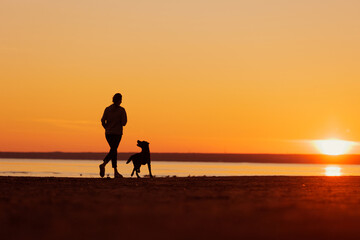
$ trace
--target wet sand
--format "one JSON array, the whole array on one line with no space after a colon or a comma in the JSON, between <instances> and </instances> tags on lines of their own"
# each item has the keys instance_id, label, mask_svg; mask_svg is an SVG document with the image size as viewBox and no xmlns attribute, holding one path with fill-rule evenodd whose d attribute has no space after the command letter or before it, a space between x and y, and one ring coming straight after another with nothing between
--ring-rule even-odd
<instances>
[{"instance_id":1,"label":"wet sand","mask_svg":"<svg viewBox=\"0 0 360 240\"><path fill-rule=\"evenodd\" d=\"M9 177L0 177L0 239L211 239L360 239L360 177L277 177L191 177L187 178L123 179L51 178Z\"/></svg>"}]
</instances>

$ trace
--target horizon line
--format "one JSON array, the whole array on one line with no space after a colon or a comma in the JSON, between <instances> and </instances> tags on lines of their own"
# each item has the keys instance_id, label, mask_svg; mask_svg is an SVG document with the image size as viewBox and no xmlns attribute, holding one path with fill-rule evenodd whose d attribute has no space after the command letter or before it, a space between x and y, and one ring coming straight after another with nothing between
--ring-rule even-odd
<instances>
[{"instance_id":1,"label":"horizon line","mask_svg":"<svg viewBox=\"0 0 360 240\"><path fill-rule=\"evenodd\" d=\"M218 155L222 154L237 155L311 155L332 156L334 157L339 156L343 156L360 155L360 153L355 153L336 155L330 155L319 153L241 153L221 152L151 152L151 154L211 154ZM30 153L28 154L37 153L41 154L50 153L54 153L75 154L79 154L83 153L90 154L107 154L107 151L101 152L79 151L74 152L60 151L1 151L0 149L0 153ZM126 151L122 152L118 152L118 154L124 154L137 153L140 151Z\"/></svg>"}]
</instances>

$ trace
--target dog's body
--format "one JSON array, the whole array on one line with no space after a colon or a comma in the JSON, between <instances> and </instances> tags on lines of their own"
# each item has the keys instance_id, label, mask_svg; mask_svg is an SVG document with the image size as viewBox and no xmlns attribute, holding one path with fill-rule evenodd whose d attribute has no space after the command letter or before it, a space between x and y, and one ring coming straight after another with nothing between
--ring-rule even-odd
<instances>
[{"instance_id":1,"label":"dog's body","mask_svg":"<svg viewBox=\"0 0 360 240\"><path fill-rule=\"evenodd\" d=\"M138 178L140 178L139 174L141 165L148 165L149 173L150 177L153 177L151 172L150 153L149 147L149 143L145 141L139 141L138 139L137 144L138 142L137 146L138 146L143 150L139 153L135 154L131 156L130 157L126 163L127 164L131 162L132 160L134 167L134 168L131 174L132 177L134 173L135 172Z\"/></svg>"}]
</instances>

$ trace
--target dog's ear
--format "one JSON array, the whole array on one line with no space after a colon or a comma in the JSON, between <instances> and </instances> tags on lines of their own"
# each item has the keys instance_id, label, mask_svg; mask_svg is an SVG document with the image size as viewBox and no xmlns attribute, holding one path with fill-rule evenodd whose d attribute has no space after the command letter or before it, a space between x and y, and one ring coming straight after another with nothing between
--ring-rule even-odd
<instances>
[{"instance_id":1,"label":"dog's ear","mask_svg":"<svg viewBox=\"0 0 360 240\"><path fill-rule=\"evenodd\" d=\"M137 143L140 143L142 141L138 140L137 139Z\"/></svg>"}]
</instances>

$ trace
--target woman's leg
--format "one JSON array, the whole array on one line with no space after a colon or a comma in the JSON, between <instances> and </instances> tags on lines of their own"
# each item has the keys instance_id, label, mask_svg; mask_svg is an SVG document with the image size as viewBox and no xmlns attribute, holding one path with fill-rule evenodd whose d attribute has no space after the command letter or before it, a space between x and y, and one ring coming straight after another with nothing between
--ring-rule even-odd
<instances>
[{"instance_id":1,"label":"woman's leg","mask_svg":"<svg viewBox=\"0 0 360 240\"><path fill-rule=\"evenodd\" d=\"M112 162L112 166L115 170L117 167L117 150L122 137L122 135L113 135L113 140L111 148L110 152L111 150L112 152L112 159L111 157Z\"/></svg>"},{"instance_id":2,"label":"woman's leg","mask_svg":"<svg viewBox=\"0 0 360 240\"><path fill-rule=\"evenodd\" d=\"M111 146L113 145L113 136L109 134L105 134L106 139L110 147L110 151L109 152L105 157L102 164L99 165L100 171L100 176L103 177L104 177L105 173L105 167L108 162L112 159L113 151Z\"/></svg>"},{"instance_id":3,"label":"woman's leg","mask_svg":"<svg viewBox=\"0 0 360 240\"><path fill-rule=\"evenodd\" d=\"M106 135L106 139L110 147L109 153L105 156L104 160L103 161L105 166L111 159L112 161L115 157L115 161L117 158L117 149L121 139L121 135L107 134ZM120 139L119 141L119 137L120 135ZM114 168L114 165L113 166Z\"/></svg>"},{"instance_id":4,"label":"woman's leg","mask_svg":"<svg viewBox=\"0 0 360 240\"><path fill-rule=\"evenodd\" d=\"M117 149L121 140L122 135L106 134L106 139L110 147L110 151L109 152L105 157L102 164L101 163L99 167L100 169L100 176L103 177L104 177L105 173L105 166L111 159L112 161L112 166L114 169L114 176L117 177L122 177L122 175L118 173L117 168Z\"/></svg>"}]
</instances>

